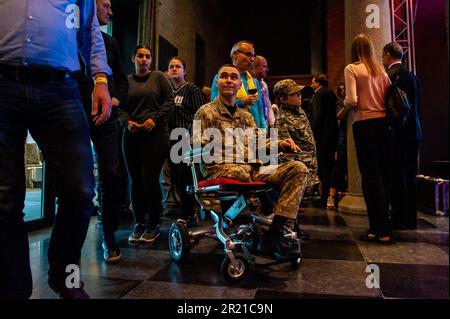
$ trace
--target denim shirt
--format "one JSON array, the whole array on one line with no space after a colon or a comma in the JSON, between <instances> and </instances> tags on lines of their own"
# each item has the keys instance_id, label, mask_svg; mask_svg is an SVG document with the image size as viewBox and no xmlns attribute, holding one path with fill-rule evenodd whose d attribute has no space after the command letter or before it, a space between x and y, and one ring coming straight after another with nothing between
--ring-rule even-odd
<instances>
[{"instance_id":1,"label":"denim shirt","mask_svg":"<svg viewBox=\"0 0 450 319\"><path fill-rule=\"evenodd\" d=\"M1 14L0 25L0 64L20 66L37 66L69 71L76 71L80 69L80 64L78 58L78 50L87 64L88 74L94 74L102 72L111 76L112 72L107 63L104 44L96 14L95 0L0 0L0 10Z\"/></svg>"}]
</instances>

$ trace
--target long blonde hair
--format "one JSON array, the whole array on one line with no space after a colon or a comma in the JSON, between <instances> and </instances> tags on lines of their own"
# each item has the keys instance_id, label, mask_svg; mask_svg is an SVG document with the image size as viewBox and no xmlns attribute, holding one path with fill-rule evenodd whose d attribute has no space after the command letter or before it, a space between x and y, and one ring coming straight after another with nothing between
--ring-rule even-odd
<instances>
[{"instance_id":1,"label":"long blonde hair","mask_svg":"<svg viewBox=\"0 0 450 319\"><path fill-rule=\"evenodd\" d=\"M370 75L374 76L378 76L384 74L384 70L382 66L376 59L375 51L374 46L372 41L368 35L363 33L356 36L352 41L351 56L352 63L359 62L364 64L368 70Z\"/></svg>"}]
</instances>

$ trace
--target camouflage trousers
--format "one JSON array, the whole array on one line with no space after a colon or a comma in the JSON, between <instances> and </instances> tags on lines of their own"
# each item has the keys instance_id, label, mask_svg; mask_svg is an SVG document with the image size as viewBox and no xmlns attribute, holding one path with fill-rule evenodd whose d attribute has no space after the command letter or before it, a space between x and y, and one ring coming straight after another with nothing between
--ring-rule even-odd
<instances>
[{"instance_id":1,"label":"camouflage trousers","mask_svg":"<svg viewBox=\"0 0 450 319\"><path fill-rule=\"evenodd\" d=\"M306 166L302 162L294 161L275 165L271 165L255 167L249 165L231 164L214 165L214 169L208 170L209 179L221 178L227 178L234 179L246 182L255 182L259 181L274 185L279 187L281 192L274 213L278 215L293 219L296 219L300 203L305 189L307 185L309 172Z\"/></svg>"}]
</instances>

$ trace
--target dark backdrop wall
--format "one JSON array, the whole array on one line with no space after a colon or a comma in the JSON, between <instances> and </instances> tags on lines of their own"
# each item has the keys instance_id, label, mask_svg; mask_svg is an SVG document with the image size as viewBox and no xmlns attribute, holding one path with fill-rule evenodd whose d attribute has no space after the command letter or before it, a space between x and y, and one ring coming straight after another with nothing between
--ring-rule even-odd
<instances>
[{"instance_id":1,"label":"dark backdrop wall","mask_svg":"<svg viewBox=\"0 0 450 319\"><path fill-rule=\"evenodd\" d=\"M268 59L271 76L311 74L311 22L313 9L319 1L293 1L281 0L270 4L247 1L227 1L224 7L224 11L227 16L231 26L229 49L224 56L224 62L229 62L229 52L233 44L239 40L246 39L254 42L257 54L263 55Z\"/></svg>"},{"instance_id":2,"label":"dark backdrop wall","mask_svg":"<svg viewBox=\"0 0 450 319\"><path fill-rule=\"evenodd\" d=\"M417 70L417 74L421 81L423 91L422 110L421 114L424 134L424 141L421 147L421 172L428 175L437 174L439 170L434 161L449 161L449 81L448 40L445 4L445 0L428 0L426 1L418 1L417 13L415 27L416 66Z\"/></svg>"},{"instance_id":3,"label":"dark backdrop wall","mask_svg":"<svg viewBox=\"0 0 450 319\"><path fill-rule=\"evenodd\" d=\"M131 60L133 51L137 43L138 32L139 0L129 0L125 1L117 0L113 0L112 3L113 17L112 21L113 35L120 45L122 58L124 65L124 69L127 74L134 72L134 65Z\"/></svg>"}]
</instances>

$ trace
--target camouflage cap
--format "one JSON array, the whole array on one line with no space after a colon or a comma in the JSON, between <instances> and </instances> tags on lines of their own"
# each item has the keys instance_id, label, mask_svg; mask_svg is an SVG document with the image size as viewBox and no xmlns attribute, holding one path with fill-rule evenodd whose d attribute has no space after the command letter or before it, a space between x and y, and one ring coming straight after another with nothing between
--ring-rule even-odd
<instances>
[{"instance_id":1,"label":"camouflage cap","mask_svg":"<svg viewBox=\"0 0 450 319\"><path fill-rule=\"evenodd\" d=\"M304 87L299 85L293 80L291 79L285 79L285 80L278 81L274 87L273 92L275 96L287 95L299 92Z\"/></svg>"}]
</instances>

